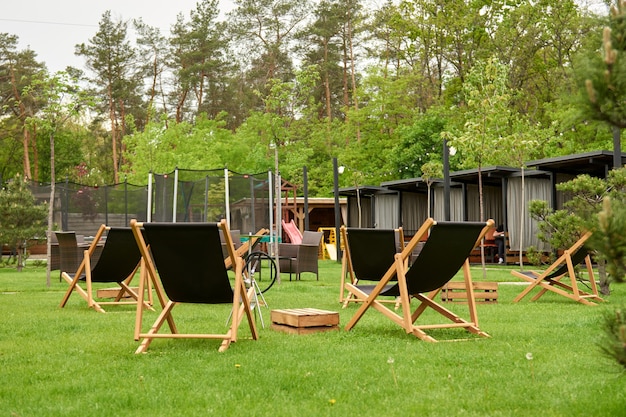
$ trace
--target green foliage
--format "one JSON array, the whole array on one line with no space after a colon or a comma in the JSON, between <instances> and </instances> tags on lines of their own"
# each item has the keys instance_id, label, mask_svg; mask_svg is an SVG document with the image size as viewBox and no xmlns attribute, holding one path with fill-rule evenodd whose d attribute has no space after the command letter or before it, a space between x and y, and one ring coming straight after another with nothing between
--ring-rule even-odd
<instances>
[{"instance_id":1,"label":"green foliage","mask_svg":"<svg viewBox=\"0 0 626 417\"><path fill-rule=\"evenodd\" d=\"M549 207L546 201L540 200L534 200L529 203L529 212L534 219L538 221L539 232L537 235L539 239L549 243L551 247L556 249L569 247L575 243L581 237L584 223L583 219L575 214L566 210L555 210Z\"/></svg>"},{"instance_id":2,"label":"green foliage","mask_svg":"<svg viewBox=\"0 0 626 417\"><path fill-rule=\"evenodd\" d=\"M546 259L543 253L537 250L534 246L531 246L526 249L526 257L531 265L539 266L547 262L554 262L553 255Z\"/></svg>"},{"instance_id":3,"label":"green foliage","mask_svg":"<svg viewBox=\"0 0 626 417\"><path fill-rule=\"evenodd\" d=\"M605 197L603 203L603 208L598 214L598 218L597 229L591 239L592 246L606 262L606 269L612 279L618 282L622 282L626 280L626 232L626 205L623 200L614 200L609 197Z\"/></svg>"},{"instance_id":4,"label":"green foliage","mask_svg":"<svg viewBox=\"0 0 626 417\"><path fill-rule=\"evenodd\" d=\"M402 178L413 178L422 176L423 172L423 166L428 163L434 161L442 162L443 142L441 136L441 132L446 128L446 120L437 114L430 113L417 118L411 126L406 126L400 129L400 141L392 150L393 163L396 169L402 173Z\"/></svg>"},{"instance_id":5,"label":"green foliage","mask_svg":"<svg viewBox=\"0 0 626 417\"><path fill-rule=\"evenodd\" d=\"M511 135L510 122L513 117L512 110L509 105L511 99L510 90L507 84L508 68L494 58L488 59L490 60L478 62L470 72L463 86L466 105L464 110L465 122L462 130L459 135L449 135L449 144L457 149L463 156L462 168L468 168L481 167L494 162L497 154L493 149L498 149L502 138Z\"/></svg>"},{"instance_id":6,"label":"green foliage","mask_svg":"<svg viewBox=\"0 0 626 417\"><path fill-rule=\"evenodd\" d=\"M615 360L621 366L626 369L626 310L623 308L619 308L612 312L605 313L603 323L604 339L600 345L601 350L609 357Z\"/></svg>"},{"instance_id":7,"label":"green foliage","mask_svg":"<svg viewBox=\"0 0 626 417\"><path fill-rule=\"evenodd\" d=\"M626 127L626 73L626 60L623 55L626 50L626 4L619 0L611 7L608 25L604 28L602 37L601 52L590 59L585 69L586 73L585 86L587 97L586 108L590 117L607 123L612 126L620 128Z\"/></svg>"},{"instance_id":8,"label":"green foliage","mask_svg":"<svg viewBox=\"0 0 626 417\"><path fill-rule=\"evenodd\" d=\"M225 128L225 122L220 118L211 120L201 115L195 124L184 122L177 123L170 120L164 120L158 123L150 122L143 132L137 132L123 138L126 150L124 156L126 163L123 170L127 175L128 181L139 185L146 183L149 172L158 173L172 172L175 168L196 169L212 169L225 167L238 172L249 172L250 166L254 169L261 145L257 140L246 135L235 135ZM254 172L258 172L268 169L265 167Z\"/></svg>"},{"instance_id":9,"label":"green foliage","mask_svg":"<svg viewBox=\"0 0 626 417\"><path fill-rule=\"evenodd\" d=\"M37 205L28 185L28 181L23 179L21 176L17 175L0 191L0 243L9 245L9 247L17 249L18 255L17 269L21 269L23 265L22 260L25 253L27 241L32 239L45 237L47 209L47 204Z\"/></svg>"},{"instance_id":10,"label":"green foliage","mask_svg":"<svg viewBox=\"0 0 626 417\"><path fill-rule=\"evenodd\" d=\"M602 22L573 1L527 0L484 2L416 0L375 5L360 0L311 2L307 0L240 0L222 22L217 0L201 0L186 14L178 14L169 37L137 20L134 38L128 22L115 20L109 11L103 14L94 36L76 46L76 53L84 58L90 88L99 100L89 105L90 124L77 121L58 127L58 177L72 176L73 168L82 163L107 183L120 182L119 167L135 182L145 182L147 170L170 171L175 167L227 167L245 172L257 172L274 167L273 143L277 143L280 169L286 179L299 184L303 164L308 165L310 192L328 196L332 186L332 157L362 173L362 180L372 183L422 175L421 167L430 160L441 160L441 130L459 152L450 160L451 170L497 164L520 166L528 159L606 148L611 142L610 132L599 124L583 118L570 98L577 87L573 71L580 66L574 58L582 52L602 61L592 37ZM26 109L20 109L13 90L22 91L42 67L32 50L18 51L17 37L1 33L0 52L0 130L0 175L5 178L16 172L26 172L28 159L39 162L38 180L47 180L49 152L46 148L48 133L38 129L36 139L23 134L24 117L36 116L41 102L30 100ZM617 50L622 22L612 21L612 48ZM341 183L351 184L354 178L340 178ZM208 119L219 124L207 128Z\"/></svg>"}]
</instances>

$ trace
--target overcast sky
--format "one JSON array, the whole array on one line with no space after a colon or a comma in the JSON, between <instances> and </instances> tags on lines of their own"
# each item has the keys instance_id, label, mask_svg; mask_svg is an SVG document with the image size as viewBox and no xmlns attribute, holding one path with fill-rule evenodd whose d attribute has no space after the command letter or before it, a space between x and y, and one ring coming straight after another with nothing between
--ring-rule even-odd
<instances>
[{"instance_id":1,"label":"overcast sky","mask_svg":"<svg viewBox=\"0 0 626 417\"><path fill-rule=\"evenodd\" d=\"M177 14L182 12L188 20L190 11L194 9L198 0L16 0L3 2L0 14L0 32L19 36L19 50L29 47L37 53L38 60L45 62L49 70L53 72L65 69L69 65L83 69L83 58L74 56L74 45L86 42L96 34L103 12L110 10L114 19L130 20L141 17L146 24L160 28L163 35L167 36L171 25L175 23ZM234 8L232 0L219 0L221 11L226 12Z\"/></svg>"}]
</instances>

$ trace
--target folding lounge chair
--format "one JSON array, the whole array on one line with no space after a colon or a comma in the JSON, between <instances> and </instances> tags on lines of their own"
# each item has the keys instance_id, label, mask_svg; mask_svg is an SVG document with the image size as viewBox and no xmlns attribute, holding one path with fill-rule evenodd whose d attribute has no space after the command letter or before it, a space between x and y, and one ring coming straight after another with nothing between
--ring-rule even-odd
<instances>
[{"instance_id":1,"label":"folding lounge chair","mask_svg":"<svg viewBox=\"0 0 626 417\"><path fill-rule=\"evenodd\" d=\"M375 286L374 281L378 282L395 262L395 255L402 251L404 243L402 228L396 229L348 228L341 226L341 238L345 248L342 260L342 271L340 291L340 301L345 308L349 302L363 302L346 288L346 282L358 287L363 292L369 295Z\"/></svg>"},{"instance_id":2,"label":"folding lounge chair","mask_svg":"<svg viewBox=\"0 0 626 417\"><path fill-rule=\"evenodd\" d=\"M86 300L89 306L99 312L105 312L101 305L123 305L134 304L138 302L139 296L129 285L141 264L142 258L131 228L114 228L101 225L93 241L87 250L84 250L82 258L75 273L62 272L62 278L70 285L60 304L61 309L65 306L72 293L76 292ZM117 283L120 287L114 301L96 301L93 296L93 283ZM150 297L148 302L141 302L144 308L152 309L151 304L152 299ZM106 238L104 245L100 250L98 244L106 231ZM121 300L127 293L133 300ZM86 289L82 288L79 283L84 280L86 284ZM146 279L141 270L140 279ZM99 256L95 259L97 251Z\"/></svg>"},{"instance_id":3,"label":"folding lounge chair","mask_svg":"<svg viewBox=\"0 0 626 417\"><path fill-rule=\"evenodd\" d=\"M425 330L452 328L463 328L472 333L485 337L489 336L479 328L468 257L493 224L493 219L486 222L436 222L432 219L427 219L401 253L395 255L395 262L385 273L380 281L369 295L362 291L357 286L347 283L348 289L358 297L365 299L346 326L345 330L351 330L369 308L373 307L394 322L404 328L405 332L426 341L437 342L434 338L427 334ZM469 321L447 309L435 301L436 296L444 285L452 279L462 267L468 297ZM439 324L415 324L429 306L450 321ZM388 308L379 300L379 296L399 296L400 302L401 314ZM406 267L408 259L419 242L428 234L428 238L410 268ZM416 298L420 303L415 310L411 311L411 298ZM385 289L395 277L397 283L390 288ZM372 247L372 254L378 249Z\"/></svg>"},{"instance_id":4,"label":"folding lounge chair","mask_svg":"<svg viewBox=\"0 0 626 417\"><path fill-rule=\"evenodd\" d=\"M254 341L259 338L250 305L250 298L253 294L254 288L246 289L242 275L243 259L235 254L233 243L225 221L218 224L214 223L140 223L131 219L131 226L141 252L146 262L146 271L155 288L157 297L163 309L147 333L142 333L143 310L138 307L135 325L135 340L143 339L135 353L145 352L154 338L189 338L218 339L222 340L219 351L225 351L237 338L238 329L245 312ZM179 333L172 314L173 307L181 303L206 304L231 304L231 324L224 334L201 334ZM235 276L233 289L231 285L222 253L218 228L222 230L234 267ZM171 333L159 333L160 328L166 321ZM157 283L157 271L161 284ZM149 242L149 249L144 238ZM141 286L139 293L143 294Z\"/></svg>"},{"instance_id":5,"label":"folding lounge chair","mask_svg":"<svg viewBox=\"0 0 626 417\"><path fill-rule=\"evenodd\" d=\"M512 275L522 279L531 284L512 301L517 303L528 294L536 287L542 288L530 301L536 300L548 291L551 291L586 305L597 305L594 301L599 302L605 301L599 295L593 271L593 268L588 250L585 249L584 245L591 235L591 232L587 232L573 245L568 249L547 269L543 272L531 271L511 271ZM578 288L578 283L576 275L575 267L585 261L591 293L583 291ZM560 281L566 276L569 276L569 284Z\"/></svg>"}]
</instances>

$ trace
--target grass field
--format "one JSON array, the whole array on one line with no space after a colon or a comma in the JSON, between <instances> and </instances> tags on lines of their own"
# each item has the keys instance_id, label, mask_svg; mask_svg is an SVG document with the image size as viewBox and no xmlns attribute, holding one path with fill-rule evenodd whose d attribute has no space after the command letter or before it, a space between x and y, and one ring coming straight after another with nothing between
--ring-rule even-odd
<instances>
[{"instance_id":1,"label":"grass field","mask_svg":"<svg viewBox=\"0 0 626 417\"><path fill-rule=\"evenodd\" d=\"M523 287L505 282L514 280L506 267L492 267L486 272L486 280L499 281L499 303L478 305L480 327L492 337L459 341L445 341L467 336L463 330L440 330L432 333L441 343L427 343L412 337L376 311L369 311L351 332L341 331L302 335L285 334L269 329L270 309L308 307L339 311L344 326L357 308L354 304L343 310L338 303L340 265L332 261L320 261L320 281L310 274L303 274L303 281L289 281L287 277L265 294L269 307L261 310L267 327L260 330L260 340L252 341L245 323L241 328L240 340L223 353L217 353L219 340L155 340L146 354L134 355L138 342L133 341L134 307L108 307L106 315L89 310L79 295L73 295L65 309L57 307L67 285L58 281L58 271L53 272L52 286L47 287L45 269L28 266L21 274L10 268L0 268L0 416L321 416L626 416L626 376L615 362L600 352L602 314L624 304L626 285L614 285L605 304L591 308L549 293L536 302L510 302ZM180 330L215 332L223 330L229 310L224 306L181 306L173 311ZM484 280L481 269L472 268L475 281ZM147 317L153 319L157 313L147 312ZM452 309L462 311L465 307L455 305Z\"/></svg>"}]
</instances>

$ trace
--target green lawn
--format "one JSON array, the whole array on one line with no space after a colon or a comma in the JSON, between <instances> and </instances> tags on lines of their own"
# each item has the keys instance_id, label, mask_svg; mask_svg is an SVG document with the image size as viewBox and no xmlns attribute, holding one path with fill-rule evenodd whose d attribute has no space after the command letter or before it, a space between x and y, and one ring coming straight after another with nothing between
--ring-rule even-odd
<instances>
[{"instance_id":1,"label":"green lawn","mask_svg":"<svg viewBox=\"0 0 626 417\"><path fill-rule=\"evenodd\" d=\"M249 339L249 330L242 324L241 339L220 355L217 340L155 340L146 354L134 355L138 342L133 341L134 307L108 307L106 315L89 310L79 295L73 295L65 309L57 307L66 285L59 282L55 270L50 288L46 287L45 269L28 267L21 274L10 268L0 268L0 370L0 416L300 416L615 416L626 415L626 379L620 366L600 353L598 344L602 336L600 325L604 313L624 304L626 285L613 285L613 293L602 306L588 307L549 293L537 302L510 302L523 287L506 283L514 280L506 267L490 267L485 279L499 281L499 303L478 306L481 327L492 338L463 341L444 341L467 336L463 330L442 330L432 333L441 343L427 343L410 336L378 312L369 310L353 330L301 335L284 334L269 329L270 309L308 307L339 311L342 326L356 310L355 304L343 309L338 305L340 265L332 261L320 261L320 281L305 273L302 281L289 282L288 277L265 294L269 307L262 310L266 325L256 342ZM180 330L215 332L223 330L228 312L224 306L181 306L174 310ZM473 267L474 280L483 280L482 270Z\"/></svg>"}]
</instances>

